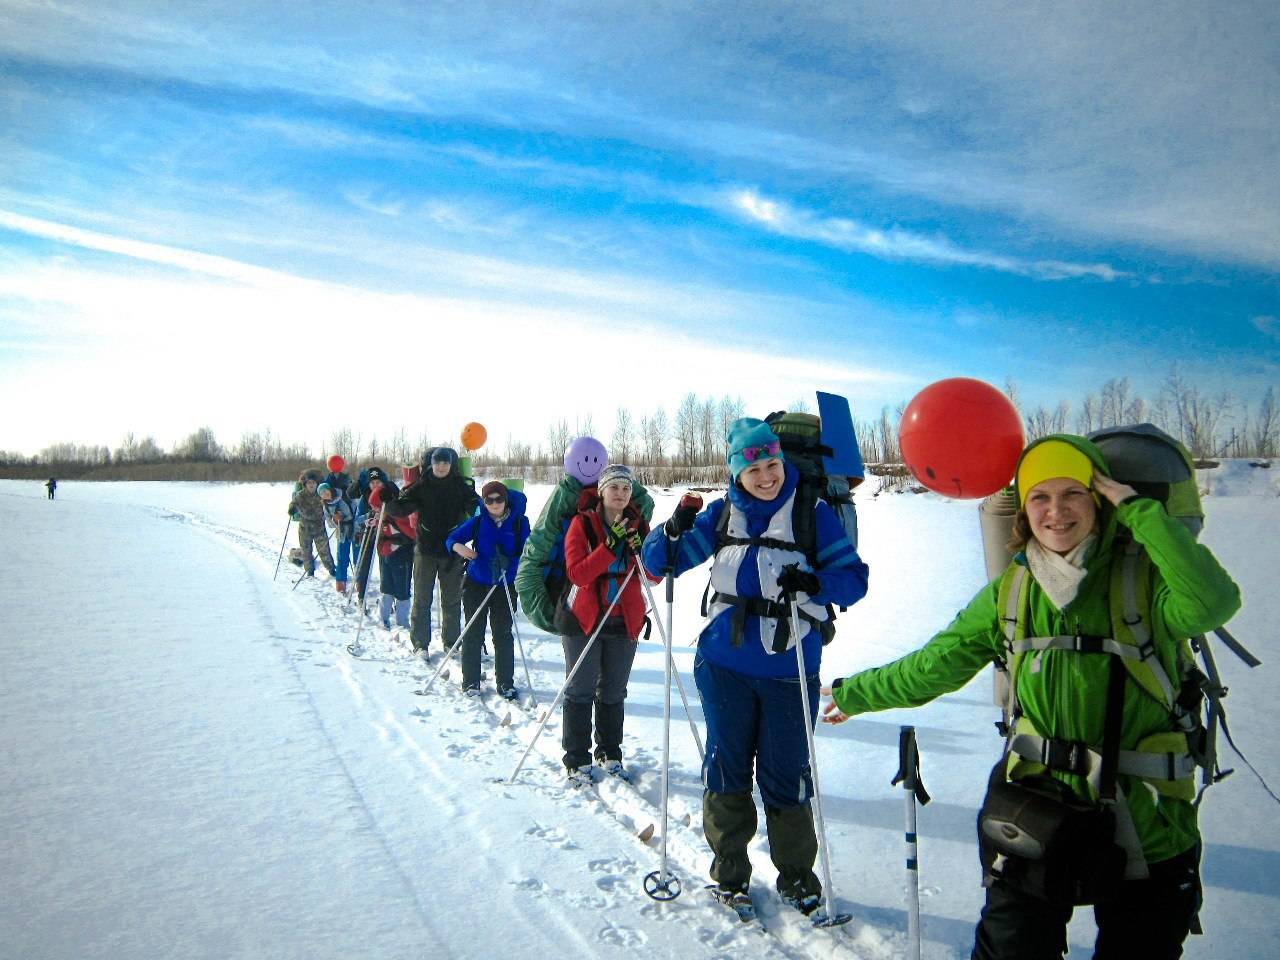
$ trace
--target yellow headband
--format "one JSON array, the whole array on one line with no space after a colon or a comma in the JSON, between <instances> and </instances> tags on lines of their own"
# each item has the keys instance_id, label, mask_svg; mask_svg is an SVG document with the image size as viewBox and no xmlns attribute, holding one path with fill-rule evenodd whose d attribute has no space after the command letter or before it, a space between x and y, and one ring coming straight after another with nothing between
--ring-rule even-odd
<instances>
[{"instance_id":1,"label":"yellow headband","mask_svg":"<svg viewBox=\"0 0 1280 960\"><path fill-rule=\"evenodd\" d=\"M1075 480L1089 490L1093 474L1093 463L1086 455L1069 443L1059 440L1048 440L1033 447L1024 455L1018 468L1016 481L1020 507L1025 506L1025 500L1030 490L1043 481L1058 477L1066 477Z\"/></svg>"}]
</instances>

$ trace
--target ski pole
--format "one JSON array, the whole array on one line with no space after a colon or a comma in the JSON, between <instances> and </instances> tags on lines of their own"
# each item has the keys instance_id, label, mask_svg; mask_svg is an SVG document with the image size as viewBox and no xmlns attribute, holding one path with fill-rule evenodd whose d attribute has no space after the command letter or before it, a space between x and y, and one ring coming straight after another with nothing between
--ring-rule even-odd
<instances>
[{"instance_id":1,"label":"ski pole","mask_svg":"<svg viewBox=\"0 0 1280 960\"><path fill-rule=\"evenodd\" d=\"M627 585L638 569L638 564L634 564L622 581L614 598L604 612L574 665L540 723L530 743L506 783L513 783L529 754L533 749L573 678L577 673L596 639L622 595Z\"/></svg>"},{"instance_id":2,"label":"ski pole","mask_svg":"<svg viewBox=\"0 0 1280 960\"><path fill-rule=\"evenodd\" d=\"M679 671L673 664L672 672L701 762L705 759L705 751L684 690ZM660 635L665 645L670 648L671 640L673 595L673 575L668 574L668 612L666 628L664 629L661 620L657 621ZM646 578L642 577L641 582L651 609L657 610L657 606ZM642 573L647 573L637 557Z\"/></svg>"},{"instance_id":3,"label":"ski pole","mask_svg":"<svg viewBox=\"0 0 1280 960\"><path fill-rule=\"evenodd\" d=\"M668 854L667 850L669 795L671 688L673 668L672 634L673 628L674 570L669 567L665 578L667 607L666 612L666 628L663 632L664 650L664 701L663 724L663 754L661 788L661 842L659 871L645 875L643 886L646 893L652 900L669 901L679 896L681 891L680 881L677 877L668 875ZM652 594L650 590L648 594L652 605Z\"/></svg>"},{"instance_id":4,"label":"ski pole","mask_svg":"<svg viewBox=\"0 0 1280 960\"><path fill-rule=\"evenodd\" d=\"M444 657L433 675L419 694L424 695L428 693L435 681L448 665L453 653L461 644L467 632L475 621L484 611L490 598L497 589L498 584L494 583L486 594L481 603L463 627L458 636L445 653Z\"/></svg>"},{"instance_id":5,"label":"ski pole","mask_svg":"<svg viewBox=\"0 0 1280 960\"><path fill-rule=\"evenodd\" d=\"M360 602L360 615L358 619L357 630L353 643L348 646L348 651L354 656L359 656L360 646L359 642L363 624L366 617L365 599L362 595ZM376 554L386 508L385 503L380 506L378 520L372 548L372 553Z\"/></svg>"},{"instance_id":6,"label":"ski pole","mask_svg":"<svg viewBox=\"0 0 1280 960\"><path fill-rule=\"evenodd\" d=\"M826 914L817 916L813 921L815 926L826 927L847 923L852 915L835 913L832 909L835 902L821 800L816 752L810 709L798 604L793 593L788 596L792 637L796 651L803 716L814 794L813 801L823 878L823 895L827 908Z\"/></svg>"},{"instance_id":7,"label":"ski pole","mask_svg":"<svg viewBox=\"0 0 1280 960\"><path fill-rule=\"evenodd\" d=\"M531 705L537 707L537 702L532 683L531 677L518 626L515 608L510 591L510 586L503 575L501 579L515 636L526 677L527 688L529 692Z\"/></svg>"},{"instance_id":8,"label":"ski pole","mask_svg":"<svg viewBox=\"0 0 1280 960\"><path fill-rule=\"evenodd\" d=\"M909 957L919 960L921 953L919 885L917 846L916 805L917 799L922 807L931 801L921 779L919 765L919 755L913 726L904 725L900 727L899 752L899 769L890 785L903 784L905 804L905 828L906 862L908 885L908 921Z\"/></svg>"},{"instance_id":9,"label":"ski pole","mask_svg":"<svg viewBox=\"0 0 1280 960\"><path fill-rule=\"evenodd\" d=\"M361 541L360 550L356 566L356 589L353 593L358 594L362 610L372 565L372 557L368 551L370 538L375 535L378 528L366 525ZM349 610L352 594L348 594L345 610ZM361 572L363 568L363 576Z\"/></svg>"},{"instance_id":10,"label":"ski pole","mask_svg":"<svg viewBox=\"0 0 1280 960\"><path fill-rule=\"evenodd\" d=\"M288 517L286 529L278 557L277 566L273 578L273 582L277 579L280 567L288 537L289 530L293 521L292 515Z\"/></svg>"}]
</instances>

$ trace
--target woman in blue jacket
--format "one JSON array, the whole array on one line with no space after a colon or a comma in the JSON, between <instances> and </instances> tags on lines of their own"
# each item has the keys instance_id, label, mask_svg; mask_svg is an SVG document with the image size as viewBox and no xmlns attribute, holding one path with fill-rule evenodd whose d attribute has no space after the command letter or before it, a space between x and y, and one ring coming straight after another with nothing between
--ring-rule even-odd
<instances>
[{"instance_id":1,"label":"woman in blue jacket","mask_svg":"<svg viewBox=\"0 0 1280 960\"><path fill-rule=\"evenodd\" d=\"M470 696L479 696L481 674L480 657L485 628L483 615L475 616L486 596L490 631L494 642L495 677L498 693L507 700L516 699L511 608L509 602L521 552L531 530L526 515L526 497L522 492L511 490L495 479L485 484L481 491L482 502L474 515L454 528L445 539L446 548L467 560L463 583L462 597L466 621L471 624L462 639L463 691ZM490 589L495 583L499 588L490 595Z\"/></svg>"},{"instance_id":2,"label":"woman in blue jacket","mask_svg":"<svg viewBox=\"0 0 1280 960\"><path fill-rule=\"evenodd\" d=\"M716 898L731 904L747 899L751 867L747 851L758 824L752 789L753 766L764 804L771 859L778 870L777 888L786 902L808 914L820 904L821 885L813 870L818 848L809 802L813 794L805 725L812 729L816 718L823 633L831 629L827 604L849 606L866 594L868 572L831 508L820 500L813 503L812 544L797 544L794 521L800 472L784 461L779 439L765 422L745 417L731 424L726 436L732 482L726 496L701 511L683 502L665 525L649 534L642 551L646 568L655 573L671 571L677 576L713 557L707 621L699 637L694 673L707 724L703 812L704 833L714 854L710 873ZM787 597L798 602L810 710L804 717Z\"/></svg>"}]
</instances>

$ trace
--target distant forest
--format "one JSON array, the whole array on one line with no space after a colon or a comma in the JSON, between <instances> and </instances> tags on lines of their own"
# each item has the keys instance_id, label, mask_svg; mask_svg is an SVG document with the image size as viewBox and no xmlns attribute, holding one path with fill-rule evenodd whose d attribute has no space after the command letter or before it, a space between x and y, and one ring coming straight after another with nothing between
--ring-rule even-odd
<instances>
[{"instance_id":1,"label":"distant forest","mask_svg":"<svg viewBox=\"0 0 1280 960\"><path fill-rule=\"evenodd\" d=\"M346 460L349 472L374 462L386 467L417 462L423 450L436 445L458 446L456 439L425 434L411 438L403 429L388 437L344 427L334 431L321 451L285 441L268 431L244 433L232 446L224 446L209 427L200 427L167 452L152 439L127 433L117 448L56 443L31 456L0 451L0 477L13 479L60 478L94 480L189 480L284 481L338 453ZM701 398L689 392L669 416L663 407L640 415L625 407L616 408L611 425L598 424L591 413L573 421L558 419L537 442L508 435L502 444L493 438L471 456L474 472L484 475L522 476L535 481L554 479L569 441L580 435L593 435L607 443L612 461L634 465L643 483L716 483L725 480L723 440L726 425L745 414L742 398ZM1086 433L1108 426L1150 421L1182 441L1196 458L1273 458L1280 443L1280 417L1271 386L1253 406L1226 393L1213 396L1203 393L1174 367L1153 399L1132 393L1128 378L1110 379L1073 405L1064 399L1053 408L1024 406L1016 383L1008 381L1003 390L1021 414L1028 440L1056 432ZM899 461L898 428L906 403L884 408L874 420L854 420L864 461L890 472ZM787 408L793 411L812 412L803 399Z\"/></svg>"}]
</instances>

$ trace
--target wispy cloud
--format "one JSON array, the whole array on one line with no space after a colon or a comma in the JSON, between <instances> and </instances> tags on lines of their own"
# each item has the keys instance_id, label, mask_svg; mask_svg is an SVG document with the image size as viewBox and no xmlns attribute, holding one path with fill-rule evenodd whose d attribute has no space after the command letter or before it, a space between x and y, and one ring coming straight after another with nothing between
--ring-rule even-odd
<instances>
[{"instance_id":1,"label":"wispy cloud","mask_svg":"<svg viewBox=\"0 0 1280 960\"><path fill-rule=\"evenodd\" d=\"M729 192L727 208L774 233L791 238L815 242L848 252L861 253L890 260L913 261L948 266L965 266L1016 274L1042 280L1055 280L1087 278L1109 281L1127 278L1129 274L1105 264L1083 264L1052 260L1028 260L982 251L964 249L944 237L930 237L897 227L875 228L848 218L827 216L764 197L754 190L742 189Z\"/></svg>"},{"instance_id":2,"label":"wispy cloud","mask_svg":"<svg viewBox=\"0 0 1280 960\"><path fill-rule=\"evenodd\" d=\"M1280 317L1272 315L1260 315L1252 318L1251 322L1258 331L1269 337L1280 340Z\"/></svg>"}]
</instances>

